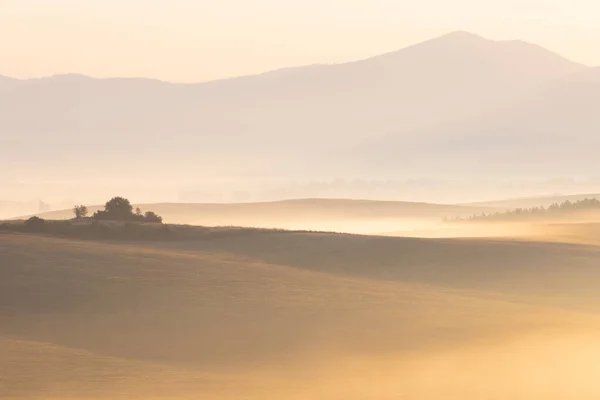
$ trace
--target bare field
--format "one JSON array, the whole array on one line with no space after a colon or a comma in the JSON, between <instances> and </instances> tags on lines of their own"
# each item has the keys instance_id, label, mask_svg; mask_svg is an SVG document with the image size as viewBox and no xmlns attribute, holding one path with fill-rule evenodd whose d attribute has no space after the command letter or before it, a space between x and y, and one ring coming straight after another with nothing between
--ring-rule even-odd
<instances>
[{"instance_id":1,"label":"bare field","mask_svg":"<svg viewBox=\"0 0 600 400\"><path fill-rule=\"evenodd\" d=\"M600 388L588 373L600 360L600 342L595 334L600 326L596 288L600 251L594 246L491 240L430 240L284 232L266 235L259 231L240 236L165 244L120 244L7 234L0 237L0 398L15 399L280 399L381 399L404 398L431 399L562 399L575 389L582 399L598 398Z\"/></svg>"}]
</instances>

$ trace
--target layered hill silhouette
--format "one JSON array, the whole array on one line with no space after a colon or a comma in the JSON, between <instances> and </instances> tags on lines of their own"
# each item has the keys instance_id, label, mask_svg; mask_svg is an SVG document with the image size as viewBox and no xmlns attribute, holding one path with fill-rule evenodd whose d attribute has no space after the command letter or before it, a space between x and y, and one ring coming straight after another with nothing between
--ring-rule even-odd
<instances>
[{"instance_id":1,"label":"layered hill silhouette","mask_svg":"<svg viewBox=\"0 0 600 400\"><path fill-rule=\"evenodd\" d=\"M519 41L496 42L464 32L457 32L397 51L352 63L308 66L281 70L258 75L197 84L175 84L145 79L95 79L75 74L24 80L0 78L0 129L5 132L0 140L0 153L4 160L67 166L84 163L83 168L117 174L102 167L109 160L127 166L166 170L175 173L203 167L222 168L237 165L246 170L308 173L331 174L339 171L377 174L386 171L462 172L485 159L480 170L498 170L508 155L517 151L517 166L526 159L548 165L567 142L567 156L576 160L575 154L595 144L594 134L599 119L593 111L598 101L598 71L571 61L535 45ZM450 154L454 157L453 163L435 161ZM590 163L576 162L572 169L588 168ZM549 150L541 150L541 140Z\"/></svg>"},{"instance_id":2,"label":"layered hill silhouette","mask_svg":"<svg viewBox=\"0 0 600 400\"><path fill-rule=\"evenodd\" d=\"M447 164L452 168L462 168L463 172L475 169L487 172L515 175L520 172L527 174L545 174L552 176L586 174L599 166L592 150L600 146L600 139L597 134L600 128L600 118L595 105L600 104L600 69L592 69L548 82L515 99L513 103L503 106L474 118L450 124L441 129L437 128L421 131L422 136L429 138L410 147L412 152L423 157L415 160L414 166L423 170L437 168ZM399 136L389 135L372 147L371 158L381 160L383 142L395 150L404 144ZM398 156L388 149L388 160Z\"/></svg>"}]
</instances>

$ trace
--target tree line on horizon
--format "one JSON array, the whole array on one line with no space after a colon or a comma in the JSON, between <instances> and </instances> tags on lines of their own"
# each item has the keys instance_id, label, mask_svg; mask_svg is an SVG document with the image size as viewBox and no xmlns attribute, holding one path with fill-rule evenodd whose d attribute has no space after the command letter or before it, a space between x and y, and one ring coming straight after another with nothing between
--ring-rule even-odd
<instances>
[{"instance_id":1,"label":"tree line on horizon","mask_svg":"<svg viewBox=\"0 0 600 400\"><path fill-rule=\"evenodd\" d=\"M482 221L499 221L514 220L532 217L544 216L560 214L566 214L571 212L582 211L600 210L600 200L593 198L588 198L572 202L568 200L560 203L556 202L547 207L539 206L528 208L518 208L510 211L490 213L483 213L465 218L459 217L449 221L467 222Z\"/></svg>"},{"instance_id":2,"label":"tree line on horizon","mask_svg":"<svg viewBox=\"0 0 600 400\"><path fill-rule=\"evenodd\" d=\"M140 222L162 223L162 217L151 211L143 212L138 206L135 211L131 203L128 199L121 197L115 197L105 203L104 210L97 210L91 217L91 219L105 221ZM76 220L88 218L89 211L86 205L77 205L72 209Z\"/></svg>"},{"instance_id":3,"label":"tree line on horizon","mask_svg":"<svg viewBox=\"0 0 600 400\"><path fill-rule=\"evenodd\" d=\"M90 218L88 207L84 205L78 205L73 208L74 218L70 220L46 220L38 216L34 216L24 221L6 221L0 224L0 231L8 232L39 233L82 239L122 240L171 240L200 235L196 232L174 231L173 227L162 223L162 217L151 211L143 213L139 207L135 210L128 199L121 197L114 197L106 203L103 210L98 210ZM90 223L73 223L76 221L90 221ZM101 223L105 221L119 223Z\"/></svg>"}]
</instances>

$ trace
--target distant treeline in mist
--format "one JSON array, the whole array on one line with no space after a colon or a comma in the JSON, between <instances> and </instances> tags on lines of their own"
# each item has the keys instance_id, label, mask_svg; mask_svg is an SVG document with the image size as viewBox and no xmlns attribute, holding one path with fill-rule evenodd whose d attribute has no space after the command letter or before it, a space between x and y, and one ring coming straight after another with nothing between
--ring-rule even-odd
<instances>
[{"instance_id":1,"label":"distant treeline in mist","mask_svg":"<svg viewBox=\"0 0 600 400\"><path fill-rule=\"evenodd\" d=\"M490 213L484 213L464 218L459 217L451 220L446 219L447 223L455 221L460 222L505 221L513 221L525 219L547 218L554 216L561 216L580 211L600 211L600 200L593 198L589 199L585 199L573 202L568 200L561 203L554 203L547 207L540 206L528 208L518 208L510 211Z\"/></svg>"}]
</instances>

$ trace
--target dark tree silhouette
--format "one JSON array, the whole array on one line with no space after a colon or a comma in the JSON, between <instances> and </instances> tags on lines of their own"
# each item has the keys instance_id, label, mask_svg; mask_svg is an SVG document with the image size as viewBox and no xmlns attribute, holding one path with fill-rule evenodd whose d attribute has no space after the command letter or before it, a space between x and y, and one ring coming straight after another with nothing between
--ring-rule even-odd
<instances>
[{"instance_id":1,"label":"dark tree silhouette","mask_svg":"<svg viewBox=\"0 0 600 400\"><path fill-rule=\"evenodd\" d=\"M36 230L40 229L45 226L45 220L39 217L35 216L33 216L24 222L25 227L29 229Z\"/></svg>"},{"instance_id":2,"label":"dark tree silhouette","mask_svg":"<svg viewBox=\"0 0 600 400\"><path fill-rule=\"evenodd\" d=\"M110 214L116 216L121 216L125 219L133 214L133 207L128 199L121 197L114 197L105 204L105 211Z\"/></svg>"},{"instance_id":3,"label":"dark tree silhouette","mask_svg":"<svg viewBox=\"0 0 600 400\"><path fill-rule=\"evenodd\" d=\"M144 221L149 222L158 223L162 223L162 217L158 216L157 214L151 211L149 211L144 214Z\"/></svg>"},{"instance_id":4,"label":"dark tree silhouette","mask_svg":"<svg viewBox=\"0 0 600 400\"><path fill-rule=\"evenodd\" d=\"M105 210L96 212L93 217L96 219L104 220L125 221L131 221L135 220L135 216L132 211L133 207L128 199L121 197L114 197L105 204Z\"/></svg>"},{"instance_id":5,"label":"dark tree silhouette","mask_svg":"<svg viewBox=\"0 0 600 400\"><path fill-rule=\"evenodd\" d=\"M128 199L121 197L114 197L105 204L105 210L96 212L93 216L94 219L99 220L122 221L128 221L133 222L137 221L142 222L149 222L162 223L162 218L153 212L150 211L143 214L139 207L137 207L134 214L133 207Z\"/></svg>"},{"instance_id":6,"label":"dark tree silhouette","mask_svg":"<svg viewBox=\"0 0 600 400\"><path fill-rule=\"evenodd\" d=\"M73 209L74 214L76 219L79 219L84 218L88 216L88 210L87 206L83 205L76 205Z\"/></svg>"}]
</instances>

